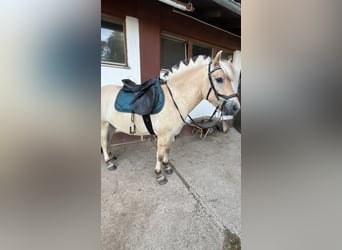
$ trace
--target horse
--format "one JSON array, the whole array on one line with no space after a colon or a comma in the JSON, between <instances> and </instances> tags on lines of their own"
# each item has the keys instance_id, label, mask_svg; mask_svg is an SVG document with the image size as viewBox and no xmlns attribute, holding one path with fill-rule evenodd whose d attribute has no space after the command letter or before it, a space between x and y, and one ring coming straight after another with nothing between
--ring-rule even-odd
<instances>
[{"instance_id":1,"label":"horse","mask_svg":"<svg viewBox=\"0 0 342 250\"><path fill-rule=\"evenodd\" d=\"M239 71L234 63L235 51L233 58L226 60L221 58L222 51L219 51L213 59L206 56L198 56L190 59L182 61L173 67L160 77L166 83L161 85L164 96L164 103L160 113L150 115L153 130L157 137L157 144L156 163L154 171L157 181L161 185L167 183L167 179L165 174L172 174L172 169L169 163L169 155L172 142L177 134L179 134L186 122L187 115L204 99L208 100L212 105L216 106L222 115L229 115L234 116L240 109L240 104L238 98L237 87L239 76L235 73ZM132 114L118 111L114 108L114 103L121 87L117 85L106 85L101 88L101 146L103 153L104 161L110 170L116 169L113 158L108 151L108 142L112 132L123 132L130 135L130 129ZM148 135L150 134L143 121L142 116L135 114L135 135Z\"/></svg>"}]
</instances>

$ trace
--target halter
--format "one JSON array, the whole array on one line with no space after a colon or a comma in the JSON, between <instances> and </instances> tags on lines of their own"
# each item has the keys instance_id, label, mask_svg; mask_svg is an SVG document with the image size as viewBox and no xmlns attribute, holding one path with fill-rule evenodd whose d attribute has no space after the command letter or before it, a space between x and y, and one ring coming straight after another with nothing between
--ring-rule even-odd
<instances>
[{"instance_id":1,"label":"halter","mask_svg":"<svg viewBox=\"0 0 342 250\"><path fill-rule=\"evenodd\" d=\"M215 87L212 79L211 74L216 71L222 69L221 67L217 67L212 70L210 70L210 67L212 62L211 61L208 65L208 76L210 83L211 86L208 91L206 99L207 101L212 90L214 91L215 97L216 97L218 101L220 101L220 97L224 99L224 103L225 102L230 99L238 96L238 93L233 93L235 94L229 95L229 96L218 93L218 92Z\"/></svg>"},{"instance_id":2,"label":"halter","mask_svg":"<svg viewBox=\"0 0 342 250\"><path fill-rule=\"evenodd\" d=\"M226 101L230 99L238 96L238 93L234 93L234 94L228 96L220 94L216 89L212 80L211 75L211 74L217 70L222 69L221 67L214 68L211 72L210 69L210 67L212 62L211 61L208 65L208 76L211 86L208 91L208 93L206 98L208 101L209 96L211 91L214 90L215 95L218 101L220 101L220 97L224 99L223 104L222 102L221 108L223 107ZM168 90L172 100L180 116L180 117L185 124L187 124L192 125L188 123L187 123L181 114L181 113L176 102L175 101L172 93L167 83L167 81L164 82ZM210 118L210 121L214 115L217 111L220 105L220 103L215 109L213 113ZM200 127L191 117L190 115L186 115L188 116L195 126Z\"/></svg>"}]
</instances>

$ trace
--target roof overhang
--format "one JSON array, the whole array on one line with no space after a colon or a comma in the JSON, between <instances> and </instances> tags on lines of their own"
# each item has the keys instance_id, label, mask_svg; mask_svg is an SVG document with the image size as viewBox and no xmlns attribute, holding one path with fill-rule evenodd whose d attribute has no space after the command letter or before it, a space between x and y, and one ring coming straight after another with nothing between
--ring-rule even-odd
<instances>
[{"instance_id":1,"label":"roof overhang","mask_svg":"<svg viewBox=\"0 0 342 250\"><path fill-rule=\"evenodd\" d=\"M157 0L168 5L174 8L174 11L178 12L195 19L233 34L239 36L241 35L241 0L233 1L235 0Z\"/></svg>"}]
</instances>

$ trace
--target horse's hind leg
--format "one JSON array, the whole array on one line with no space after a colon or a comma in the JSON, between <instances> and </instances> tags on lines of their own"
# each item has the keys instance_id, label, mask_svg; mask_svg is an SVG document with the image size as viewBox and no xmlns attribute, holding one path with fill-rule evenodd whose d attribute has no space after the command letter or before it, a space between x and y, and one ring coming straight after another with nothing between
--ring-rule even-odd
<instances>
[{"instance_id":1,"label":"horse's hind leg","mask_svg":"<svg viewBox=\"0 0 342 250\"><path fill-rule=\"evenodd\" d=\"M101 145L103 152L104 160L107 166L108 170L115 170L116 168L116 167L110 156L110 153L108 153L108 144L110 137L110 124L107 122L101 121Z\"/></svg>"}]
</instances>

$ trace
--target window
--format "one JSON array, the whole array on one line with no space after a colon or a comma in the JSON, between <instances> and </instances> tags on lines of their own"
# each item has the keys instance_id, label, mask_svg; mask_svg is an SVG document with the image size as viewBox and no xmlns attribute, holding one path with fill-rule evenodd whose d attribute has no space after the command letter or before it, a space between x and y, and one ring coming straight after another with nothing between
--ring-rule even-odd
<instances>
[{"instance_id":1,"label":"window","mask_svg":"<svg viewBox=\"0 0 342 250\"><path fill-rule=\"evenodd\" d=\"M172 66L185 59L187 54L187 43L184 41L164 36L162 36L161 39L161 68L164 69L170 69Z\"/></svg>"},{"instance_id":2,"label":"window","mask_svg":"<svg viewBox=\"0 0 342 250\"><path fill-rule=\"evenodd\" d=\"M212 54L212 48L208 46L196 44L194 43L192 46L192 57L194 56L203 55L210 56L211 58Z\"/></svg>"},{"instance_id":3,"label":"window","mask_svg":"<svg viewBox=\"0 0 342 250\"><path fill-rule=\"evenodd\" d=\"M124 28L123 21L119 20L113 20L103 17L102 16L101 25L101 59L102 63L115 64L126 65L126 60L125 39Z\"/></svg>"}]
</instances>

